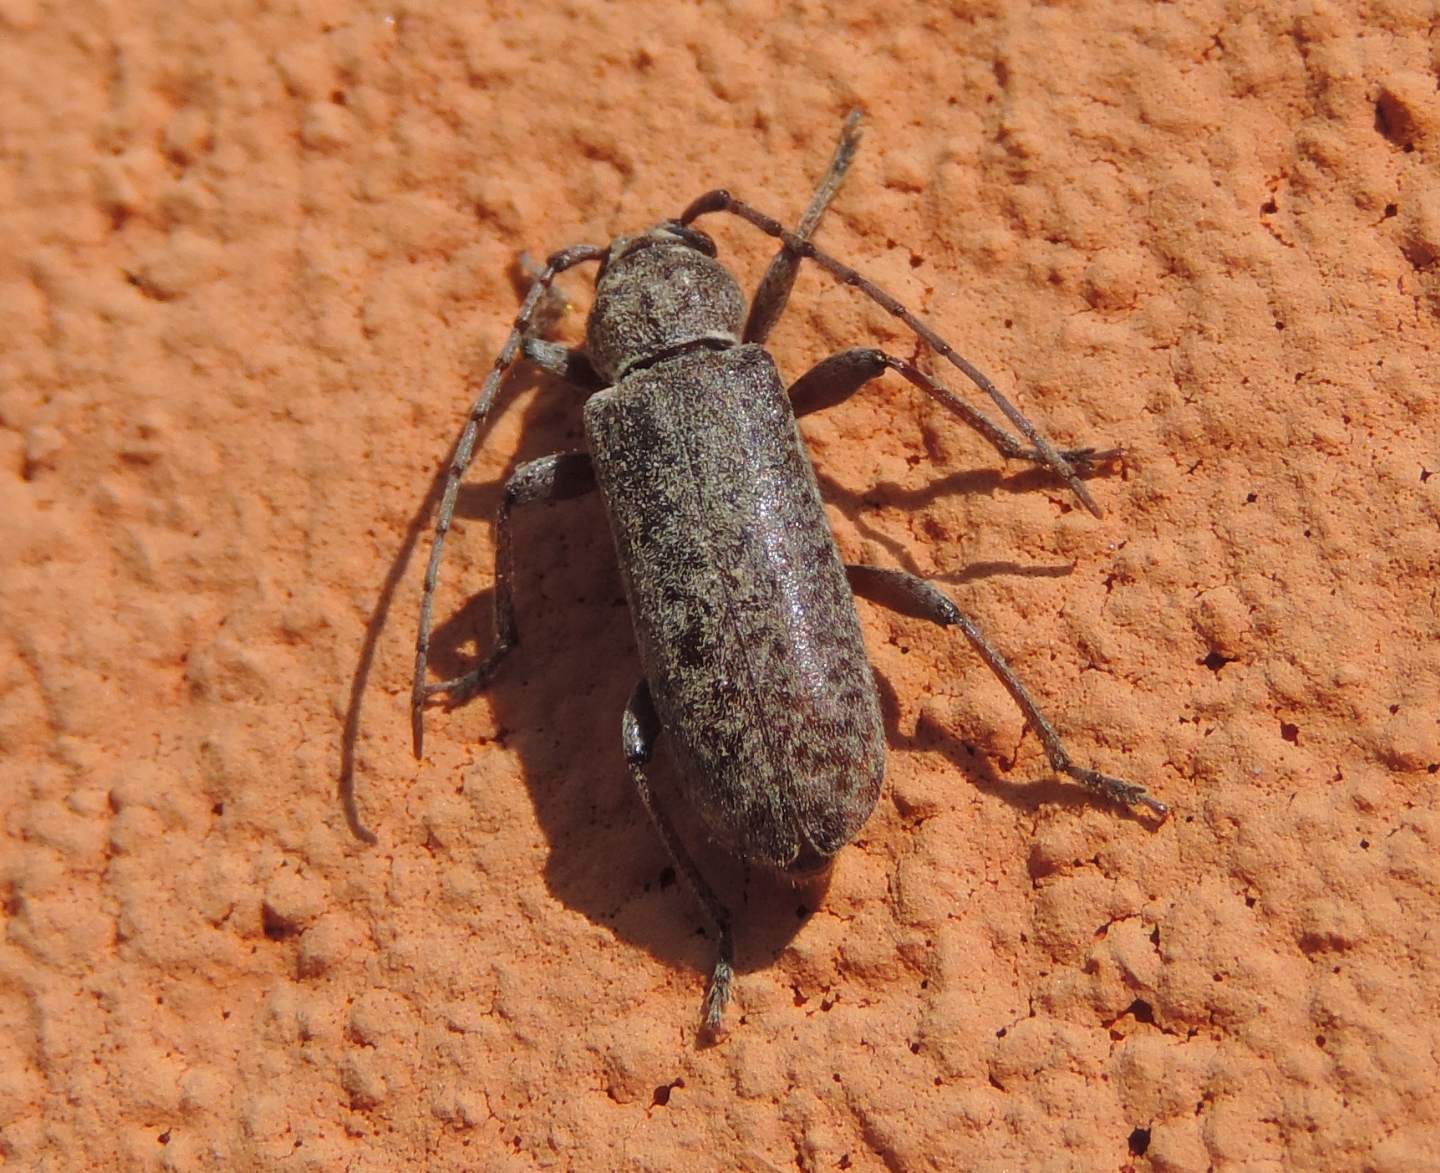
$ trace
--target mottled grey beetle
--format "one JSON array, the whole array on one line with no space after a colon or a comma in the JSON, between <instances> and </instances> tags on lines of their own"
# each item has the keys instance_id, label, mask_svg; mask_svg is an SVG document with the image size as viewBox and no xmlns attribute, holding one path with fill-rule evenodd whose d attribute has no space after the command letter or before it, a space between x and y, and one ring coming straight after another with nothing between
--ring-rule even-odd
<instances>
[{"instance_id":1,"label":"mottled grey beetle","mask_svg":"<svg viewBox=\"0 0 1440 1173\"><path fill-rule=\"evenodd\" d=\"M731 916L698 870L652 791L644 771L662 728L673 737L684 791L713 837L739 858L796 878L820 871L860 831L878 799L886 760L883 720L851 592L962 632L1020 706L1055 770L1120 803L1167 809L1141 787L1077 765L1019 680L971 620L938 588L903 571L841 563L795 417L842 401L886 369L895 371L983 435L1003 456L1046 465L1098 516L1100 511L1078 478L1114 452L1054 449L988 379L892 297L809 242L858 145L858 112L846 120L832 163L795 233L720 190L701 196L681 215L637 236L619 236L606 248L581 244L553 254L535 279L456 444L440 504L421 605L412 694L413 747L421 755L425 699L440 692L462 699L485 684L517 638L512 601L511 513L517 505L568 498L599 488L608 514L644 673L623 714L622 746L637 791L677 867L719 930L718 956L704 1003L704 1029L718 1031L731 992L733 948ZM587 451L550 455L516 468L505 488L497 520L493 651L469 673L442 683L426 682L432 606L444 541L478 433L506 371L520 356L592 392L583 409ZM785 305L802 257L878 302L984 391L1029 443L1018 440L909 362L872 348L846 350L823 361L787 389L763 344ZM734 213L782 243L746 317L743 293L693 219L716 210ZM601 263L583 352L530 336L537 312L557 274L590 260Z\"/></svg>"}]
</instances>

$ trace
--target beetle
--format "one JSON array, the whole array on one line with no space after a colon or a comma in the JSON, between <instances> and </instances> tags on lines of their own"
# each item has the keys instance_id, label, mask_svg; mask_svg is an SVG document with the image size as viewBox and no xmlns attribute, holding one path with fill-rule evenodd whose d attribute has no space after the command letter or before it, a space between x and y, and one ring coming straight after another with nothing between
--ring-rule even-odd
<instances>
[{"instance_id":1,"label":"beetle","mask_svg":"<svg viewBox=\"0 0 1440 1173\"><path fill-rule=\"evenodd\" d=\"M897 373L980 433L1002 456L1047 466L1096 517L1101 511L1079 478L1118 452L1054 448L987 378L896 299L810 242L854 155L859 139L859 113L845 120L836 152L795 232L721 190L707 192L676 218L601 246L575 245L552 254L533 282L472 407L449 463L423 586L411 696L413 751L422 756L425 702L443 692L454 703L484 687L518 638L513 601L512 513L520 506L600 492L610 526L644 672L622 715L622 746L632 781L674 864L718 930L717 956L702 1007L702 1030L718 1034L734 980L731 914L698 869L645 773L662 729L672 736L684 799L695 807L709 835L738 858L796 880L821 872L866 823L881 790L887 748L879 701L854 602L857 594L912 616L959 629L1011 694L1041 741L1052 769L1116 802L1165 814L1167 808L1138 785L1078 765L1018 678L972 620L935 586L902 570L841 562L796 417L840 402L888 369ZM503 377L520 357L590 392L583 408L586 449L533 459L514 470L505 486L495 525L494 647L471 671L444 683L427 681L433 597L459 488ZM878 303L981 389L1024 438L1018 439L911 362L875 348L851 348L825 359L787 389L765 345L805 258ZM695 219L714 211L735 214L781 243L750 305ZM538 336L536 326L557 275L589 261L600 264L583 349L571 350Z\"/></svg>"}]
</instances>

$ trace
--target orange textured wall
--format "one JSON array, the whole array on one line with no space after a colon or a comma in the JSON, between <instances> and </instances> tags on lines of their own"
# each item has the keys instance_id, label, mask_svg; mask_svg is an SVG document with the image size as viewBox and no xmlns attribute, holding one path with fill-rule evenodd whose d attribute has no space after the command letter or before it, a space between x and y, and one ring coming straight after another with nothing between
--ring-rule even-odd
<instances>
[{"instance_id":1,"label":"orange textured wall","mask_svg":"<svg viewBox=\"0 0 1440 1173\"><path fill-rule=\"evenodd\" d=\"M0 0L0 1161L24 1168L1416 1169L1440 1153L1440 908L1437 349L1440 344L1440 101L1433 7L1422 3L789 4L191 5ZM426 760L411 761L406 707L427 491L518 302L516 257L645 226L719 183L793 220L852 105L866 111L866 141L820 239L922 312L1062 443L1123 444L1126 456L1091 486L1108 513L1097 522L1050 480L1010 465L894 377L805 424L843 553L936 577L1011 656L1080 759L1147 784L1174 807L1167 823L1115 814L1054 780L1010 700L957 636L862 605L865 634L892 699L888 791L823 892L792 892L705 855L738 919L739 974L728 1039L700 1048L694 1030L709 941L625 781L618 716L638 669L601 509L590 499L541 510L518 523L521 645L488 695L430 717ZM485 638L498 481L519 460L580 443L576 397L522 375L476 461L444 572L437 670L456 670ZM792 378L829 351L870 341L915 352L885 314L807 272L772 348ZM769 250L741 225L709 223L750 284ZM350 835L336 792L349 767L376 846ZM579 337L589 282L576 275L560 334Z\"/></svg>"}]
</instances>

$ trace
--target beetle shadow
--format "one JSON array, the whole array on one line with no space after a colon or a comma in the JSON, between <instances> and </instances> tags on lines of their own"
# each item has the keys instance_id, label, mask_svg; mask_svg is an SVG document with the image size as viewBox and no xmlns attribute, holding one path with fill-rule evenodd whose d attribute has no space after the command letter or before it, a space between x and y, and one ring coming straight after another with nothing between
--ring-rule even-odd
<instances>
[{"instance_id":1,"label":"beetle shadow","mask_svg":"<svg viewBox=\"0 0 1440 1173\"><path fill-rule=\"evenodd\" d=\"M889 749L940 755L982 793L995 795L1020 810L1031 813L1043 805L1059 805L1074 808L1084 807L1095 801L1075 784L1068 784L1052 775L1033 781L1015 782L997 771L995 762L953 730L941 725L922 710L913 733L902 732L900 725L902 709L898 694L881 669L874 669ZM1001 768L1008 772L1015 764L1001 759Z\"/></svg>"},{"instance_id":2,"label":"beetle shadow","mask_svg":"<svg viewBox=\"0 0 1440 1173\"><path fill-rule=\"evenodd\" d=\"M548 849L543 878L553 898L668 965L694 972L696 1006L715 959L715 930L680 878L634 789L621 746L621 715L642 672L601 501L593 496L515 513L515 620L521 637L483 693L493 715L493 743L514 753ZM698 817L683 799L669 737L663 730L647 772L657 802L663 805L697 866L733 915L739 973L772 966L824 895L825 877L800 886L743 863L710 841ZM474 594L434 629L431 640L432 678L460 676L493 645L493 588ZM457 518L488 522L500 500L499 482L467 488L457 506ZM460 712L472 699L437 706Z\"/></svg>"},{"instance_id":3,"label":"beetle shadow","mask_svg":"<svg viewBox=\"0 0 1440 1173\"><path fill-rule=\"evenodd\" d=\"M995 762L956 731L943 725L922 710L913 733L904 733L900 727L901 708L899 696L878 666L874 672L890 749L940 755L983 793L995 795L1022 812L1032 813L1044 806L1055 806L1077 811L1094 808L1153 830L1163 821L1139 808L1119 805L1093 792L1077 782L1047 771L1028 781L1015 781L997 771ZM1016 759L999 759L1000 768L1008 773L1015 768ZM1033 736L1027 725L1023 736Z\"/></svg>"},{"instance_id":4,"label":"beetle shadow","mask_svg":"<svg viewBox=\"0 0 1440 1173\"><path fill-rule=\"evenodd\" d=\"M634 791L620 745L621 714L641 671L602 502L592 496L515 512L515 613L521 639L480 696L440 707L458 710L473 702L490 705L494 728L488 742L514 751L549 853L544 868L545 885L558 901L663 962L696 974L696 1003L715 958L713 930L681 882ZM696 817L680 799L675 768L663 733L650 772L653 785L703 873L733 913L739 973L771 967L824 897L828 876L797 887L781 877L744 865L708 841ZM506 380L493 410L499 418L526 387L539 388L520 421L518 446L501 478L461 486L449 551L462 549L466 528L479 526L493 551L493 522L507 475L527 459L584 446L579 408L583 395L552 377L521 367ZM400 582L431 526L449 461L441 465L407 527L367 625L342 732L340 792L352 833L373 844L354 807L355 748L371 666ZM1013 784L961 738L923 717L912 735L900 732L898 696L877 672L890 748L940 753L984 790L1027 810L1046 802L1080 806L1094 800L1059 780ZM486 587L449 612L431 633L431 680L460 676L492 647L493 587ZM948 493L1019 491L1052 481L1042 469L1007 478L990 471L952 474L919 491L886 484L863 494L849 492L825 476L826 497L863 529L862 513L880 496L888 503L922 503ZM1057 576L1070 568L986 563L944 578L955 583L1002 573ZM484 745L465 770L466 786L483 769ZM876 532L902 565L915 569L906 552ZM490 582L494 567L481 560L478 573ZM463 735L464 721L450 721L450 736Z\"/></svg>"},{"instance_id":5,"label":"beetle shadow","mask_svg":"<svg viewBox=\"0 0 1440 1173\"><path fill-rule=\"evenodd\" d=\"M516 609L520 640L484 694L493 714L493 743L513 751L549 852L543 868L546 887L556 900L669 966L694 974L696 1006L715 958L714 928L686 889L636 795L626 769L620 739L621 715L641 671L608 528L599 499L594 496L515 513ZM712 842L680 791L678 770L663 731L648 772L652 786L700 870L733 915L737 974L771 969L825 897L828 873L799 885L766 870L746 865ZM1053 778L1012 782L960 735L923 716L911 734L900 731L900 699L882 673L876 672L889 749L939 754L977 787L1029 812L1046 803L1079 808L1096 801L1075 785ZM460 675L487 653L492 643L493 589L485 588L446 617L432 632L431 661L435 679ZM461 495L456 518L489 526L502 491L497 481L468 487ZM514 464L557 447L531 438ZM468 699L444 707L460 711Z\"/></svg>"},{"instance_id":6,"label":"beetle shadow","mask_svg":"<svg viewBox=\"0 0 1440 1173\"><path fill-rule=\"evenodd\" d=\"M422 500L405 525L400 544L391 560L374 606L367 620L360 651L352 677L340 736L337 793L349 831L359 841L372 845L378 842L376 835L365 823L360 812L356 791L357 749L371 672L381 636L388 626L397 591L423 538L429 535L453 453L453 448L433 474ZM547 381L543 375L527 368L517 368L503 383L492 407L492 421L503 413L516 396L526 389Z\"/></svg>"},{"instance_id":7,"label":"beetle shadow","mask_svg":"<svg viewBox=\"0 0 1440 1173\"><path fill-rule=\"evenodd\" d=\"M1059 482L1047 468L1033 468L1008 476L995 469L971 469L948 474L915 489L884 481L859 491L844 487L835 478L816 469L816 475L824 501L837 507L865 537L887 550L899 565L911 573L937 581L959 584L999 575L1031 577L1064 577L1073 571L1074 564L1027 565L1006 561L975 562L956 572L926 575L915 561L908 547L864 519L866 514L882 507L914 510L948 496L991 495L997 492L1018 494L1056 488ZM1111 474L1109 466L1103 466L1086 478L1087 482Z\"/></svg>"},{"instance_id":8,"label":"beetle shadow","mask_svg":"<svg viewBox=\"0 0 1440 1173\"><path fill-rule=\"evenodd\" d=\"M422 501L406 524L399 548L393 557L366 625L359 656L352 676L341 734L337 790L349 831L358 841L374 846L378 841L377 836L364 822L359 809L356 787L356 755L370 675L381 634L386 628L397 590L409 566L412 557L443 490L447 460L436 471Z\"/></svg>"},{"instance_id":9,"label":"beetle shadow","mask_svg":"<svg viewBox=\"0 0 1440 1173\"><path fill-rule=\"evenodd\" d=\"M494 728L491 744L513 749L549 851L543 878L557 900L670 965L696 970L696 1000L715 959L713 930L681 884L627 774L620 739L621 715L641 671L608 527L599 498L591 496L516 511L514 596L521 639L480 695L430 707L459 710L472 703L491 706ZM447 549L452 584L468 527L479 526L487 552L494 549L493 523L506 479L517 466L538 456L584 447L580 409L585 393L521 363L504 379L477 448L526 389L538 390L519 421L519 439L502 475L488 482L462 483ZM676 793L673 768L663 733L650 776L702 870L735 912L741 971L768 965L795 934L799 903L789 885L754 875L707 841ZM425 556L453 450L438 467L405 527L368 619L351 681L339 739L338 797L351 835L365 844L378 842L356 803L357 752L374 661L401 586L418 552ZM464 674L493 647L493 585L446 604L430 640L430 680L447 679ZM464 785L483 785L484 744L464 771ZM470 571L493 583L493 554ZM402 621L412 622L416 599L400 606ZM463 735L464 721L451 721L449 736ZM771 889L788 893L782 901L765 894ZM819 904L812 885L809 908Z\"/></svg>"}]
</instances>

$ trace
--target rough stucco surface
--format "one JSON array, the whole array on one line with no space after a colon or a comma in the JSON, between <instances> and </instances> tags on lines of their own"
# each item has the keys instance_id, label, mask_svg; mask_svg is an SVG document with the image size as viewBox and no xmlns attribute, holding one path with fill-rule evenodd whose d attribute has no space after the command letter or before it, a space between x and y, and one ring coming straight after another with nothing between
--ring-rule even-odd
<instances>
[{"instance_id":1,"label":"rough stucco surface","mask_svg":"<svg viewBox=\"0 0 1440 1173\"><path fill-rule=\"evenodd\" d=\"M1436 23L1427 3L916 5L618 4L447 6L65 4L0 0L0 1160L19 1168L638 1168L1424 1169L1440 1154L1440 720L1436 569L1440 561L1440 201ZM1062 443L1123 443L1126 457L1092 485L1108 514L1096 522L1050 481L1003 461L894 377L805 424L843 554L935 576L987 627L1084 761L1148 784L1174 806L1164 825L1106 810L1054 780L1008 698L957 636L862 605L864 632L889 696L892 756L882 804L823 892L795 892L700 853L739 918L740 969L728 1040L697 1047L694 1026L711 943L626 784L617 735L637 665L599 502L569 501L518 523L521 645L488 695L430 717L426 760L410 760L406 703L429 487L518 302L515 257L646 225L720 183L793 220L852 104L867 111L867 139L821 239L934 321ZM507 468L581 439L575 396L522 374L477 459L444 572L436 671L454 672L487 643L493 512ZM884 315L810 271L773 343L792 378L827 352L874 339L907 356L914 344ZM709 223L750 284L768 250L739 224ZM375 846L352 837L336 794L351 768ZM588 280L575 277L561 335L579 336Z\"/></svg>"}]
</instances>

